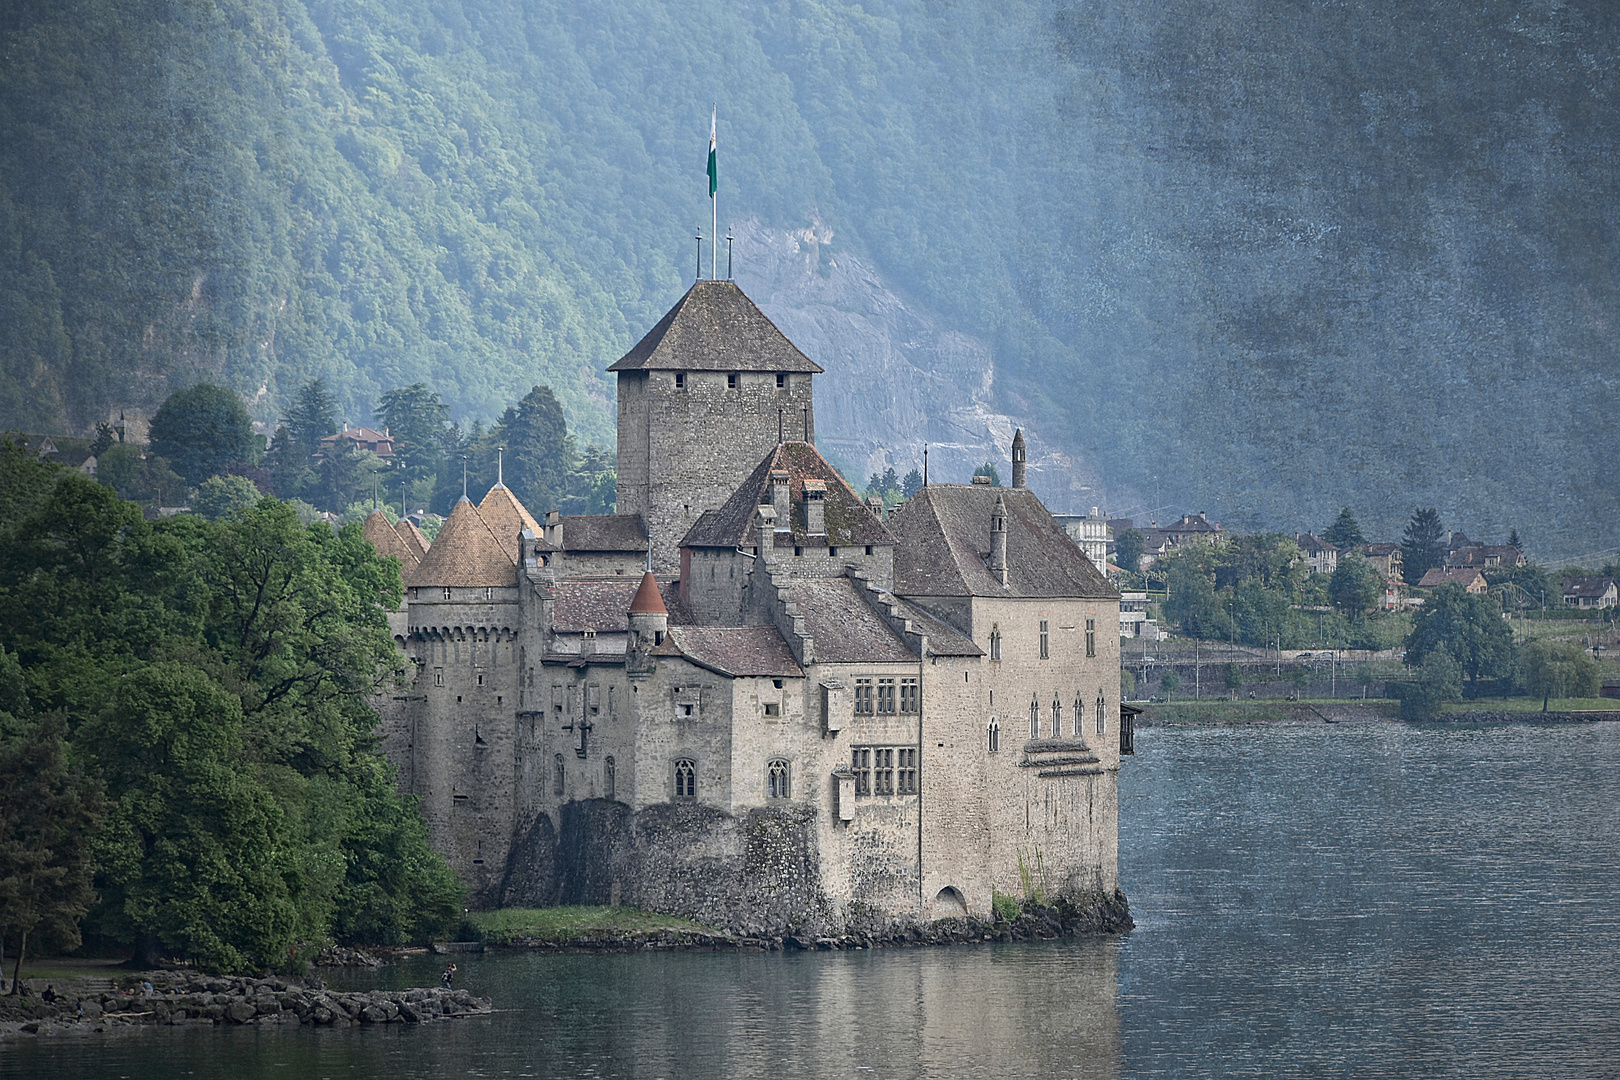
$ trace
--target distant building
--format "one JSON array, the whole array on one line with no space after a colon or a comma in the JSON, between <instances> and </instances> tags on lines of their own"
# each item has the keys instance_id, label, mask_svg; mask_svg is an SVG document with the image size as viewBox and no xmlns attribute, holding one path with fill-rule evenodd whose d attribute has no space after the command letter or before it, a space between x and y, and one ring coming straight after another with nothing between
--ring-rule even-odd
<instances>
[{"instance_id":1,"label":"distant building","mask_svg":"<svg viewBox=\"0 0 1620 1080\"><path fill-rule=\"evenodd\" d=\"M1108 553L1116 534L1111 531L1109 518L1099 513L1098 507L1092 507L1089 515L1059 514L1053 516L1097 568L1102 569L1106 568Z\"/></svg>"},{"instance_id":2,"label":"distant building","mask_svg":"<svg viewBox=\"0 0 1620 1080\"><path fill-rule=\"evenodd\" d=\"M1614 579L1606 577L1573 577L1563 579L1561 585L1564 604L1569 607L1588 609L1602 609L1614 607L1620 602L1620 592Z\"/></svg>"},{"instance_id":3,"label":"distant building","mask_svg":"<svg viewBox=\"0 0 1620 1080\"><path fill-rule=\"evenodd\" d=\"M1308 533L1295 535L1295 541L1302 553L1312 574L1332 574L1336 568L1339 548Z\"/></svg>"},{"instance_id":4,"label":"distant building","mask_svg":"<svg viewBox=\"0 0 1620 1080\"><path fill-rule=\"evenodd\" d=\"M1201 511L1196 515L1185 515L1177 521L1163 530L1170 538L1173 545L1180 546L1189 543L1207 543L1218 542L1222 536L1222 530L1219 522L1213 523L1208 521L1205 512Z\"/></svg>"},{"instance_id":5,"label":"distant building","mask_svg":"<svg viewBox=\"0 0 1620 1080\"><path fill-rule=\"evenodd\" d=\"M1470 544L1464 547L1448 551L1446 558L1446 568L1463 569L1471 568L1478 569L1501 566L1516 567L1524 564L1527 560L1517 548L1507 545Z\"/></svg>"},{"instance_id":6,"label":"distant building","mask_svg":"<svg viewBox=\"0 0 1620 1080\"><path fill-rule=\"evenodd\" d=\"M1431 589L1444 584L1457 584L1463 586L1467 593L1485 593L1489 585L1481 571L1470 569L1453 569L1433 568L1428 570L1418 584L1418 588Z\"/></svg>"},{"instance_id":7,"label":"distant building","mask_svg":"<svg viewBox=\"0 0 1620 1080\"><path fill-rule=\"evenodd\" d=\"M1150 622L1148 618L1148 598L1146 592L1122 592L1120 603L1120 638L1134 638L1143 636L1146 624Z\"/></svg>"},{"instance_id":8,"label":"distant building","mask_svg":"<svg viewBox=\"0 0 1620 1080\"><path fill-rule=\"evenodd\" d=\"M382 458L391 458L394 453L394 444L392 439L386 430L380 432L365 426L349 427L346 423L344 430L321 439L318 453L322 454L340 440L349 440L357 449L369 451Z\"/></svg>"},{"instance_id":9,"label":"distant building","mask_svg":"<svg viewBox=\"0 0 1620 1080\"><path fill-rule=\"evenodd\" d=\"M1403 549L1399 543L1367 543L1357 546L1355 550L1366 558L1383 577L1390 580L1398 580L1402 577L1403 563Z\"/></svg>"}]
</instances>

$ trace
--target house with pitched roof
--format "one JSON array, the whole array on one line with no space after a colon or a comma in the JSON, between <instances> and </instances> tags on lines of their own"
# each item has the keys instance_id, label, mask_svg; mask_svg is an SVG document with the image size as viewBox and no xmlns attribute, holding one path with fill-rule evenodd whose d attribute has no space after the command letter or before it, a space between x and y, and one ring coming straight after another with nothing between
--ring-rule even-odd
<instances>
[{"instance_id":1,"label":"house with pitched roof","mask_svg":"<svg viewBox=\"0 0 1620 1080\"><path fill-rule=\"evenodd\" d=\"M1039 889L1102 929L1130 925L1117 877L1117 789L1126 716L1118 699L1119 595L1026 485L1021 432L1013 445L1012 486L930 485L886 517L848 484L815 447L811 379L819 372L730 281L700 281L618 364L620 512L610 515L531 514L499 483L477 505L464 496L421 555L407 533L368 521L367 536L404 566L405 600L394 621L409 683L383 702L385 744L434 839L481 905L629 904L757 934L834 933L899 926L948 915L989 915L994 894Z\"/></svg>"},{"instance_id":2,"label":"house with pitched roof","mask_svg":"<svg viewBox=\"0 0 1620 1080\"><path fill-rule=\"evenodd\" d=\"M1336 568L1339 551L1337 546L1308 534L1295 534L1295 541L1307 564L1310 574L1332 574Z\"/></svg>"},{"instance_id":3,"label":"house with pitched roof","mask_svg":"<svg viewBox=\"0 0 1620 1080\"><path fill-rule=\"evenodd\" d=\"M1488 588L1488 582L1481 571L1473 569L1447 569L1437 567L1427 570L1418 584L1418 588L1431 589L1444 584L1456 584L1462 586L1467 593L1485 593Z\"/></svg>"},{"instance_id":4,"label":"house with pitched roof","mask_svg":"<svg viewBox=\"0 0 1620 1080\"><path fill-rule=\"evenodd\" d=\"M1565 606L1578 608L1603 609L1617 606L1620 601L1620 592L1614 579L1605 577L1571 577L1562 579L1561 590Z\"/></svg>"}]
</instances>

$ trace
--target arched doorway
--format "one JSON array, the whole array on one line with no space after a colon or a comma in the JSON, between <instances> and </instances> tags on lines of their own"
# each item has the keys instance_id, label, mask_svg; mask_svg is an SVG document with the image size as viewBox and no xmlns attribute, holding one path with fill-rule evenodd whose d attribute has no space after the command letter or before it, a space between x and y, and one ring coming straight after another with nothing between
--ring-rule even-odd
<instances>
[{"instance_id":1,"label":"arched doorway","mask_svg":"<svg viewBox=\"0 0 1620 1080\"><path fill-rule=\"evenodd\" d=\"M948 886L939 890L932 904L932 917L936 919L951 917L963 917L969 913L963 894L955 886Z\"/></svg>"}]
</instances>

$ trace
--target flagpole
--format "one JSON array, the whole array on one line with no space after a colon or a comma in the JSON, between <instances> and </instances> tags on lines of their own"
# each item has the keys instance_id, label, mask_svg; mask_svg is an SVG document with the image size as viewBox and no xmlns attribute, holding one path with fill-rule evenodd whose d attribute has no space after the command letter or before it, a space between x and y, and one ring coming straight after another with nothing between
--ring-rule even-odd
<instances>
[{"instance_id":1,"label":"flagpole","mask_svg":"<svg viewBox=\"0 0 1620 1080\"><path fill-rule=\"evenodd\" d=\"M711 145L710 149L711 165L710 189L711 207L711 280L716 279L717 209L717 168L714 164L717 149L716 142L717 102L711 117Z\"/></svg>"}]
</instances>

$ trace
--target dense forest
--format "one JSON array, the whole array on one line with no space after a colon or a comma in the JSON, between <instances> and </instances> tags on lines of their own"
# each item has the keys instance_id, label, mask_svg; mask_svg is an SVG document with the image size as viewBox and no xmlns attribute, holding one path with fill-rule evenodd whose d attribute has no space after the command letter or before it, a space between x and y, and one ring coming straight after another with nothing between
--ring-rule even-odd
<instances>
[{"instance_id":1,"label":"dense forest","mask_svg":"<svg viewBox=\"0 0 1620 1080\"><path fill-rule=\"evenodd\" d=\"M1440 1L1361 5L1049 0L1028 3L778 0L749 5L622 0L607 4L342 0L41 0L0 11L0 426L80 433L125 405L151 412L172 390L207 379L241 390L258 420L274 423L310 379L324 378L349 420L362 421L387 389L427 383L461 422L491 421L535 384L550 384L581 442L611 445L611 386L600 373L691 281L694 233L709 225L702 157L710 106L720 108L722 218L796 228L815 222L881 270L889 287L992 350L998 406L1103 478L1096 500L1144 520L1202 508L1231 527L1297 529L1352 503L1375 535L1393 536L1417 504L1490 538L1516 527L1534 552L1553 560L1620 544L1612 512L1617 306L1615 17L1608 5Z\"/></svg>"}]
</instances>

